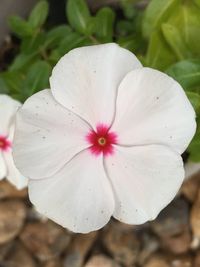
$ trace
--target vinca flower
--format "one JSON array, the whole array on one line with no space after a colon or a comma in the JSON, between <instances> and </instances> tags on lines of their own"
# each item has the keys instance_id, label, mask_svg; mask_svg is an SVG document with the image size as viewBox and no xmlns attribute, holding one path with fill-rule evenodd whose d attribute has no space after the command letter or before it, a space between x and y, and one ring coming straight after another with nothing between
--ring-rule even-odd
<instances>
[{"instance_id":1,"label":"vinca flower","mask_svg":"<svg viewBox=\"0 0 200 267\"><path fill-rule=\"evenodd\" d=\"M6 95L1 94L0 97L0 181L4 178L6 178L14 185L19 189L21 189L27 186L27 179L22 176L16 168L13 161L12 152L12 143L14 131L14 120L17 110L20 106L21 104L17 101Z\"/></svg>"},{"instance_id":2,"label":"vinca flower","mask_svg":"<svg viewBox=\"0 0 200 267\"><path fill-rule=\"evenodd\" d=\"M122 222L130 224L141 224L154 219L163 208L172 200L179 189L184 178L184 170L181 155L187 147L195 132L196 126L194 111L181 86L174 80L165 74L152 69L143 67L136 57L130 52L114 44L99 45L74 49L64 56L60 60L54 68L50 80L50 89L46 89L30 97L18 112L14 148L15 162L21 173L29 178L29 197L39 212L63 226L75 232L85 233L101 228L110 220L111 216Z\"/></svg>"}]
</instances>

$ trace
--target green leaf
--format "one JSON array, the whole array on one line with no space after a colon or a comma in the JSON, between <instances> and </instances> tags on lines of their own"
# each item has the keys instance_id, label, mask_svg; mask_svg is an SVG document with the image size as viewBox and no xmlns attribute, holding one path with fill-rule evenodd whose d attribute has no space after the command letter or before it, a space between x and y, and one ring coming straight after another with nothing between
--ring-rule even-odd
<instances>
[{"instance_id":1,"label":"green leaf","mask_svg":"<svg viewBox=\"0 0 200 267\"><path fill-rule=\"evenodd\" d=\"M191 5L191 6L182 7L183 11L184 21L185 25L183 29L182 27L182 32L184 33L184 37L188 46L189 50L193 52L195 58L195 55L200 56L200 51L199 47L200 39L200 9L195 6Z\"/></svg>"},{"instance_id":2,"label":"green leaf","mask_svg":"<svg viewBox=\"0 0 200 267\"><path fill-rule=\"evenodd\" d=\"M43 61L38 61L32 65L27 74L21 88L21 93L23 96L24 100L28 97L37 92L44 89L49 87L49 78L51 70L51 68L49 64L47 62Z\"/></svg>"},{"instance_id":3,"label":"green leaf","mask_svg":"<svg viewBox=\"0 0 200 267\"><path fill-rule=\"evenodd\" d=\"M72 32L66 36L60 44L59 47L53 50L52 51L48 59L52 64L52 65L56 64L59 59L64 55L70 51L71 49L87 45L89 45L93 44L92 40L91 40L86 37L79 34L75 32Z\"/></svg>"},{"instance_id":4,"label":"green leaf","mask_svg":"<svg viewBox=\"0 0 200 267\"><path fill-rule=\"evenodd\" d=\"M190 53L188 48L184 42L184 41L177 28L170 24L169 24L166 23L162 25L162 31L165 38L165 39L173 51L176 55L179 60L182 60L188 57L190 57Z\"/></svg>"},{"instance_id":5,"label":"green leaf","mask_svg":"<svg viewBox=\"0 0 200 267\"><path fill-rule=\"evenodd\" d=\"M183 60L185 61L181 61L171 66L167 69L166 73L178 81L186 90L193 87L198 86L200 83L200 59L199 61L191 60Z\"/></svg>"},{"instance_id":6,"label":"green leaf","mask_svg":"<svg viewBox=\"0 0 200 267\"><path fill-rule=\"evenodd\" d=\"M0 73L0 94L9 94L10 92L9 88L5 82L2 76L1 75Z\"/></svg>"},{"instance_id":7,"label":"green leaf","mask_svg":"<svg viewBox=\"0 0 200 267\"><path fill-rule=\"evenodd\" d=\"M33 30L33 29L26 21L21 18L17 16L13 16L9 18L8 23L11 30L14 33L19 37L21 38L28 37L32 36L34 31Z\"/></svg>"},{"instance_id":8,"label":"green leaf","mask_svg":"<svg viewBox=\"0 0 200 267\"><path fill-rule=\"evenodd\" d=\"M52 50L50 55L49 56L48 61L49 61L51 65L55 65L59 60L62 56L60 52L59 53L58 49L53 49L55 50Z\"/></svg>"},{"instance_id":9,"label":"green leaf","mask_svg":"<svg viewBox=\"0 0 200 267\"><path fill-rule=\"evenodd\" d=\"M140 46L141 45L141 41L138 37L134 35L129 35L131 36L121 37L117 40L117 42L120 46L129 50L133 52L136 52Z\"/></svg>"},{"instance_id":10,"label":"green leaf","mask_svg":"<svg viewBox=\"0 0 200 267\"><path fill-rule=\"evenodd\" d=\"M193 54L193 57L200 56L200 51L199 47L200 39L200 9L194 5L192 1L188 1L190 2L184 2L186 3L181 5L179 9L177 9L175 14L172 14L172 15L169 20L168 23L172 25L178 29L179 33L182 37L182 38L188 49L189 52Z\"/></svg>"},{"instance_id":11,"label":"green leaf","mask_svg":"<svg viewBox=\"0 0 200 267\"><path fill-rule=\"evenodd\" d=\"M161 70L165 70L167 68L177 60L175 54L173 53L163 37L162 33L158 32L154 32L151 37L148 48L145 61L147 66Z\"/></svg>"},{"instance_id":12,"label":"green leaf","mask_svg":"<svg viewBox=\"0 0 200 267\"><path fill-rule=\"evenodd\" d=\"M67 8L67 16L70 24L77 32L88 35L88 34L92 33L89 31L92 29L88 29L88 26L90 22L91 18L88 6L84 0L68 0L66 8Z\"/></svg>"},{"instance_id":13,"label":"green leaf","mask_svg":"<svg viewBox=\"0 0 200 267\"><path fill-rule=\"evenodd\" d=\"M10 65L9 70L11 71L25 69L23 68L27 69L28 65L30 65L33 61L37 54L37 51L31 54L26 54L22 53L17 55L14 60L12 64Z\"/></svg>"},{"instance_id":14,"label":"green leaf","mask_svg":"<svg viewBox=\"0 0 200 267\"><path fill-rule=\"evenodd\" d=\"M120 20L118 21L117 22L116 29L117 33L121 36L125 36L126 38L127 34L129 34L133 32L133 26L132 22L125 20Z\"/></svg>"},{"instance_id":15,"label":"green leaf","mask_svg":"<svg viewBox=\"0 0 200 267\"><path fill-rule=\"evenodd\" d=\"M4 84L5 82L6 89L7 87L10 93L20 92L22 84L24 77L22 72L18 71L6 71L1 73L1 79L2 77Z\"/></svg>"},{"instance_id":16,"label":"green leaf","mask_svg":"<svg viewBox=\"0 0 200 267\"><path fill-rule=\"evenodd\" d=\"M121 5L123 13L125 17L126 18L131 20L132 19L136 16L137 12L134 6L134 3L138 1L133 1L133 0L131 1L121 0Z\"/></svg>"},{"instance_id":17,"label":"green leaf","mask_svg":"<svg viewBox=\"0 0 200 267\"><path fill-rule=\"evenodd\" d=\"M45 39L44 47L48 48L52 48L50 49L57 47L64 38L72 31L70 27L67 25L60 25L47 32Z\"/></svg>"},{"instance_id":18,"label":"green leaf","mask_svg":"<svg viewBox=\"0 0 200 267\"><path fill-rule=\"evenodd\" d=\"M142 28L143 30L143 34L145 38L150 38L151 35L154 30L159 29L162 23L167 21L167 19L171 16L172 12L176 12L177 7L179 7L181 2L180 0L152 0L147 7L144 15Z\"/></svg>"},{"instance_id":19,"label":"green leaf","mask_svg":"<svg viewBox=\"0 0 200 267\"><path fill-rule=\"evenodd\" d=\"M115 15L114 11L110 8L109 7L105 7L103 8L102 8L97 12L96 19L97 20L96 25L96 30L95 28L96 35L100 41L105 42L112 42L113 38L113 28L115 19Z\"/></svg>"},{"instance_id":20,"label":"green leaf","mask_svg":"<svg viewBox=\"0 0 200 267\"><path fill-rule=\"evenodd\" d=\"M189 159L194 162L200 162L200 119L198 116L197 121L197 130L195 135L187 150L190 154L189 155Z\"/></svg>"},{"instance_id":21,"label":"green leaf","mask_svg":"<svg viewBox=\"0 0 200 267\"><path fill-rule=\"evenodd\" d=\"M189 153L190 153L189 157L190 161L195 162L200 162L200 137L198 136L193 140L195 141L192 141L188 149Z\"/></svg>"},{"instance_id":22,"label":"green leaf","mask_svg":"<svg viewBox=\"0 0 200 267\"><path fill-rule=\"evenodd\" d=\"M30 38L31 37L24 38L21 44L21 52L27 54L31 54L37 52L39 52L44 45L46 39L44 38L46 37L44 33L41 32L37 34Z\"/></svg>"},{"instance_id":23,"label":"green leaf","mask_svg":"<svg viewBox=\"0 0 200 267\"><path fill-rule=\"evenodd\" d=\"M96 25L97 22L96 17L91 17L88 23L87 32L85 35L90 36L95 33ZM94 44L96 44L99 42L95 41Z\"/></svg>"},{"instance_id":24,"label":"green leaf","mask_svg":"<svg viewBox=\"0 0 200 267\"><path fill-rule=\"evenodd\" d=\"M68 52L72 49L78 47L84 46L85 45L89 45L91 43L87 38L87 37L81 35L75 32L71 32L73 33L68 34L63 40L60 44L58 48L57 49L59 52L60 56L62 56Z\"/></svg>"},{"instance_id":25,"label":"green leaf","mask_svg":"<svg viewBox=\"0 0 200 267\"><path fill-rule=\"evenodd\" d=\"M188 97L196 112L198 114L200 110L200 95L197 93L189 91L186 92L187 96Z\"/></svg>"},{"instance_id":26,"label":"green leaf","mask_svg":"<svg viewBox=\"0 0 200 267\"><path fill-rule=\"evenodd\" d=\"M41 27L45 22L47 18L49 10L49 5L47 1L45 0L41 0L34 8L31 13L28 20L29 24L35 29L37 29Z\"/></svg>"},{"instance_id":27,"label":"green leaf","mask_svg":"<svg viewBox=\"0 0 200 267\"><path fill-rule=\"evenodd\" d=\"M200 9L200 0L194 0L194 2Z\"/></svg>"}]
</instances>

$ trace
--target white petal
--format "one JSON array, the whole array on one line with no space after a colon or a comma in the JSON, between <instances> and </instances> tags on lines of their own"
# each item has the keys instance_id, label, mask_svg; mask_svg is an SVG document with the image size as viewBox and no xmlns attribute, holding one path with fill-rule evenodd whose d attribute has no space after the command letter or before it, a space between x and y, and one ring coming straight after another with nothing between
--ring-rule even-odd
<instances>
[{"instance_id":1,"label":"white petal","mask_svg":"<svg viewBox=\"0 0 200 267\"><path fill-rule=\"evenodd\" d=\"M150 146L123 147L115 146L116 150L115 154L111 157L107 157L105 160L105 166L108 176L112 182L116 198L116 206L114 214L114 217L123 222L131 224L141 224L156 217L161 210L172 200L180 187L184 177L184 172L182 159L177 153L173 152L167 147L158 145L148 145Z\"/></svg>"},{"instance_id":2,"label":"white petal","mask_svg":"<svg viewBox=\"0 0 200 267\"><path fill-rule=\"evenodd\" d=\"M30 180L29 185L29 196L31 201L39 212L63 226L75 232L79 232L84 233L96 230L102 227L109 221L114 209L114 201L111 187L104 170L102 157L93 157L88 150L85 150L72 159L69 163L64 166L64 168L51 178L39 180Z\"/></svg>"},{"instance_id":3,"label":"white petal","mask_svg":"<svg viewBox=\"0 0 200 267\"><path fill-rule=\"evenodd\" d=\"M13 157L11 152L5 152L4 155L5 160L7 167L7 173L6 177L10 183L14 185L18 189L20 190L26 187L27 187L28 181L28 179L23 176L19 172L14 164Z\"/></svg>"},{"instance_id":4,"label":"white petal","mask_svg":"<svg viewBox=\"0 0 200 267\"><path fill-rule=\"evenodd\" d=\"M3 154L0 150L0 180L1 180L6 177L7 171L7 170L4 157L3 158Z\"/></svg>"},{"instance_id":5,"label":"white petal","mask_svg":"<svg viewBox=\"0 0 200 267\"><path fill-rule=\"evenodd\" d=\"M174 80L165 74L155 70L147 68L144 68L133 71L126 76L120 85L118 95L115 121L112 129L118 133L119 133L119 143L125 145L133 145L150 144L154 143L168 145L180 153L181 153L186 149L194 134L196 129L195 115L194 111L181 86Z\"/></svg>"},{"instance_id":6,"label":"white petal","mask_svg":"<svg viewBox=\"0 0 200 267\"><path fill-rule=\"evenodd\" d=\"M94 46L78 48L71 51L62 58L54 68L50 81L52 92L57 101L69 109L73 111L89 122L94 127L96 127L97 123L104 123L110 125L114 115L116 95L118 86L121 81L128 72L136 68L140 68L141 64L133 54L127 50L119 47L118 45L112 43L110 44L98 45Z\"/></svg>"},{"instance_id":7,"label":"white petal","mask_svg":"<svg viewBox=\"0 0 200 267\"><path fill-rule=\"evenodd\" d=\"M34 179L38 179L52 176L77 153L89 146L85 139L85 138L90 128L83 120L56 102L52 95L50 90L44 90L29 98L18 112L14 141L13 152L15 164L21 173L26 177Z\"/></svg>"},{"instance_id":8,"label":"white petal","mask_svg":"<svg viewBox=\"0 0 200 267\"><path fill-rule=\"evenodd\" d=\"M13 124L15 117L16 112L21 105L19 102L6 95L1 95L0 93L0 135L8 135L10 127Z\"/></svg>"}]
</instances>

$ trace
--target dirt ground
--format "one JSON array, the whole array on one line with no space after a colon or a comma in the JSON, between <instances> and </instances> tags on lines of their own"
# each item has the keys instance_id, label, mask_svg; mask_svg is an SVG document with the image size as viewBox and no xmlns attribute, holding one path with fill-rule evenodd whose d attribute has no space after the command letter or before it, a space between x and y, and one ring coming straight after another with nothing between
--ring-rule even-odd
<instances>
[{"instance_id":1,"label":"dirt ground","mask_svg":"<svg viewBox=\"0 0 200 267\"><path fill-rule=\"evenodd\" d=\"M141 226L129 226L113 220L102 230L85 235L72 233L49 220L42 217L33 209L28 199L26 190L18 191L5 180L0 182L0 267L83 267L173 267L200 267L200 174L196 176L185 182L182 187L178 196L168 207L164 209L156 220Z\"/></svg>"}]
</instances>

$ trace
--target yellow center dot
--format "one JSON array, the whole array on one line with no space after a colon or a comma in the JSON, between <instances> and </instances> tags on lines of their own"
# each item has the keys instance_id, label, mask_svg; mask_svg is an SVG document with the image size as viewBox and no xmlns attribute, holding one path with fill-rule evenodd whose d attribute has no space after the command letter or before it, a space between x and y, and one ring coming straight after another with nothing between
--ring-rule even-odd
<instances>
[{"instance_id":1,"label":"yellow center dot","mask_svg":"<svg viewBox=\"0 0 200 267\"><path fill-rule=\"evenodd\" d=\"M98 140L99 145L104 146L106 143L106 138L102 137L101 136Z\"/></svg>"}]
</instances>

